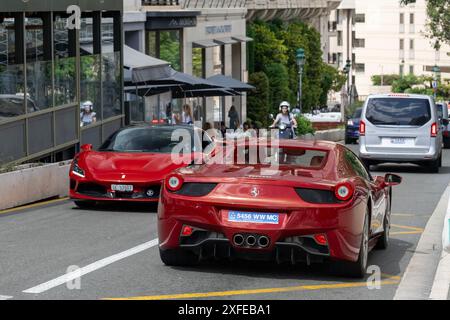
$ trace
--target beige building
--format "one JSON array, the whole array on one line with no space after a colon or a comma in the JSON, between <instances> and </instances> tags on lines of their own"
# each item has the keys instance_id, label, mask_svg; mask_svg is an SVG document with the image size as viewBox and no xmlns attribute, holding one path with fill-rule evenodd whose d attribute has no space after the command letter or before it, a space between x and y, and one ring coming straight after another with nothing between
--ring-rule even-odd
<instances>
[{"instance_id":1,"label":"beige building","mask_svg":"<svg viewBox=\"0 0 450 320\"><path fill-rule=\"evenodd\" d=\"M443 45L439 50L435 50L433 41L425 37L426 29L426 0L418 0L413 4L406 6L395 0L379 0L375 1L359 0L343 0L339 8L330 14L330 29L334 30L330 38L330 49L329 62L341 69L345 66L347 58L351 60L350 83L355 84L360 99L364 99L369 94L390 89L372 86L371 76L375 75L398 74L433 75L432 68L436 65L441 68L441 79L450 78L450 58L447 54L450 50L449 46ZM343 95L338 94L331 98L339 99Z\"/></svg>"}]
</instances>

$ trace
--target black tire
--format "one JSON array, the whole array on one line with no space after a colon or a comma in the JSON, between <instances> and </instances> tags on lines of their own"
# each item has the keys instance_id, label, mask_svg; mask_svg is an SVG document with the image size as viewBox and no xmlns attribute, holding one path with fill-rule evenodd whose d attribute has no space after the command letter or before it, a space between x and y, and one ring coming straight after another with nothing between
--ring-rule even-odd
<instances>
[{"instance_id":1,"label":"black tire","mask_svg":"<svg viewBox=\"0 0 450 320\"><path fill-rule=\"evenodd\" d=\"M159 249L161 259L164 264L168 266L192 266L198 264L199 260L199 257L193 253L189 251L179 249L179 250L174 249L166 250Z\"/></svg>"},{"instance_id":2,"label":"black tire","mask_svg":"<svg viewBox=\"0 0 450 320\"><path fill-rule=\"evenodd\" d=\"M74 201L75 204L78 208L83 209L90 209L94 208L96 203L93 201Z\"/></svg>"},{"instance_id":3,"label":"black tire","mask_svg":"<svg viewBox=\"0 0 450 320\"><path fill-rule=\"evenodd\" d=\"M439 173L439 171L440 165L442 161L441 154L438 159L431 161L426 164L428 171L428 172L433 173Z\"/></svg>"},{"instance_id":4,"label":"black tire","mask_svg":"<svg viewBox=\"0 0 450 320\"><path fill-rule=\"evenodd\" d=\"M364 278L366 274L368 262L368 255L369 249L368 245L369 239L369 219L367 215L366 215L363 228L363 236L361 240L360 252L359 253L357 262L343 261L337 261L333 263L334 271L338 273L339 275L354 278Z\"/></svg>"},{"instance_id":5,"label":"black tire","mask_svg":"<svg viewBox=\"0 0 450 320\"><path fill-rule=\"evenodd\" d=\"M389 201L386 211L385 216L383 223L383 229L384 229L383 233L378 239L376 244L375 249L386 250L389 246L389 237L391 224L390 219L391 221L391 212L390 208L391 204L391 195Z\"/></svg>"},{"instance_id":6,"label":"black tire","mask_svg":"<svg viewBox=\"0 0 450 320\"><path fill-rule=\"evenodd\" d=\"M450 139L444 139L444 147L445 149L449 149L450 147Z\"/></svg>"},{"instance_id":7,"label":"black tire","mask_svg":"<svg viewBox=\"0 0 450 320\"><path fill-rule=\"evenodd\" d=\"M348 144L352 144L353 142L353 140L351 138L345 137L345 144L347 145Z\"/></svg>"}]
</instances>

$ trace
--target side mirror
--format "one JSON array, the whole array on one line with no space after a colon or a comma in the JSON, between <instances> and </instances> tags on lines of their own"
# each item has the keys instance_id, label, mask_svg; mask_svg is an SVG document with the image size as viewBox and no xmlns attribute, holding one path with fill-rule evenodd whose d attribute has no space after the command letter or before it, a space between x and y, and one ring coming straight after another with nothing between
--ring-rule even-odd
<instances>
[{"instance_id":1,"label":"side mirror","mask_svg":"<svg viewBox=\"0 0 450 320\"><path fill-rule=\"evenodd\" d=\"M92 151L93 147L93 145L91 144L85 144L81 146L81 151L85 152L90 151Z\"/></svg>"},{"instance_id":2,"label":"side mirror","mask_svg":"<svg viewBox=\"0 0 450 320\"><path fill-rule=\"evenodd\" d=\"M387 186L394 186L399 185L402 181L402 177L399 176L394 174L389 173L385 175L384 180L384 184Z\"/></svg>"}]
</instances>

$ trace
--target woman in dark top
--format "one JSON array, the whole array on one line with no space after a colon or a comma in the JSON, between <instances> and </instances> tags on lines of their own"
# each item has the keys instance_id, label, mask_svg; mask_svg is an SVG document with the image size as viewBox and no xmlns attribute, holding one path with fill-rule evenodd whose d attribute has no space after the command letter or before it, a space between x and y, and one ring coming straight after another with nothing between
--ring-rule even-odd
<instances>
[{"instance_id":1,"label":"woman in dark top","mask_svg":"<svg viewBox=\"0 0 450 320\"><path fill-rule=\"evenodd\" d=\"M229 111L228 116L230 119L230 129L236 130L239 126L240 122L239 120L239 116L237 112L235 107L233 106L232 105Z\"/></svg>"}]
</instances>

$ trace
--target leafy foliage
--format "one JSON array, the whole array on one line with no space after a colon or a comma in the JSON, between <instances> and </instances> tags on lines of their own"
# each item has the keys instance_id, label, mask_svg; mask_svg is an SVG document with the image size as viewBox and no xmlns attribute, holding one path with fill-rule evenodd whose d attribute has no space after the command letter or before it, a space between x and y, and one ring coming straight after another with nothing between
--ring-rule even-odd
<instances>
[{"instance_id":1,"label":"leafy foliage","mask_svg":"<svg viewBox=\"0 0 450 320\"><path fill-rule=\"evenodd\" d=\"M387 85L391 86L392 85L394 81L398 80L400 77L400 75L396 74L388 74L384 75L374 75L371 77L372 83L375 86L379 86L383 85L387 86ZM382 84L382 80L383 78L383 82Z\"/></svg>"},{"instance_id":2,"label":"leafy foliage","mask_svg":"<svg viewBox=\"0 0 450 320\"><path fill-rule=\"evenodd\" d=\"M301 115L300 115L296 117L297 125L297 135L299 136L309 134L313 134L316 132L315 131L310 120Z\"/></svg>"},{"instance_id":3,"label":"leafy foliage","mask_svg":"<svg viewBox=\"0 0 450 320\"><path fill-rule=\"evenodd\" d=\"M292 21L288 23L280 20L269 22L256 21L248 25L248 35L256 40L249 44L249 67L250 73L257 72L265 72L268 78L271 90L269 97L271 106L275 107L283 100L289 101L292 105L296 105L296 101L299 79L299 75L296 57L296 51L299 47L304 49L306 58L303 68L302 89L302 101L303 111L309 111L314 107L326 104L328 92L332 90L339 91L345 83L347 77L322 61L322 55L320 35L315 29L300 21ZM286 71L288 78L286 83Z\"/></svg>"},{"instance_id":4,"label":"leafy foliage","mask_svg":"<svg viewBox=\"0 0 450 320\"><path fill-rule=\"evenodd\" d=\"M248 119L257 120L267 124L269 112L269 97L270 93L269 86L269 80L267 76L264 72L257 72L250 75L249 79L249 83L256 87L256 90L250 93L249 93L247 101L248 110L247 113Z\"/></svg>"}]
</instances>

